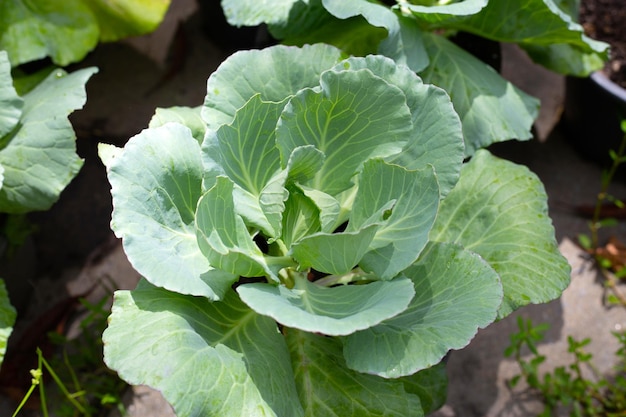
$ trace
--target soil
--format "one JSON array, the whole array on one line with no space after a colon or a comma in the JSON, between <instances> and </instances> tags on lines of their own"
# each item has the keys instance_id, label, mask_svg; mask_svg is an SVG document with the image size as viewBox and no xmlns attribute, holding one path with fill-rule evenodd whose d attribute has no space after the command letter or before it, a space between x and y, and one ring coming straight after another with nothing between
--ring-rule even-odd
<instances>
[{"instance_id":1,"label":"soil","mask_svg":"<svg viewBox=\"0 0 626 417\"><path fill-rule=\"evenodd\" d=\"M584 28L586 34L592 38L606 42L611 45L611 54L610 59L603 70L612 81L626 89L626 8L623 0L582 0L580 10L579 20Z\"/></svg>"}]
</instances>

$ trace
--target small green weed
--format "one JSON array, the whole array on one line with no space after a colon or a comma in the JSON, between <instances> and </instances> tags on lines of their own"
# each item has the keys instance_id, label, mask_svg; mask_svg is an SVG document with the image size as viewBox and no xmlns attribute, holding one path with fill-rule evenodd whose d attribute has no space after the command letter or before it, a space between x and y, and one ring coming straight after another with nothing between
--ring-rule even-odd
<instances>
[{"instance_id":1,"label":"small green weed","mask_svg":"<svg viewBox=\"0 0 626 417\"><path fill-rule=\"evenodd\" d=\"M88 313L79 323L80 331L76 338L70 339L56 333L49 334L50 339L58 348L58 353L48 359L44 358L41 350L37 348L38 365L36 369L30 371L33 378L31 386L12 416L16 417L37 388L39 389L39 399L43 417L48 417L51 409L54 415L60 417L96 417L108 415L113 408L117 408L122 416L126 414L121 399L121 394L128 385L105 366L102 359L102 343L101 336L106 324L107 311L106 306L109 296L105 296L98 302L93 304L83 298L79 300ZM47 386L44 382L44 375L49 375L54 384Z\"/></svg>"},{"instance_id":2,"label":"small green weed","mask_svg":"<svg viewBox=\"0 0 626 417\"><path fill-rule=\"evenodd\" d=\"M617 221L613 218L604 216L603 209L607 203L622 211L625 207L625 203L609 193L609 188L620 166L626 162L626 120L622 120L621 129L625 133L618 149L609 151L612 163L609 169L602 172L601 183L601 188L597 196L592 218L589 223L590 235L582 234L578 236L579 243L593 258L599 270L605 279L605 285L613 291L608 300L611 304L626 306L626 297L621 291L618 286L619 281L626 276L626 249L623 244L615 239L610 240L606 247L599 244L599 229L616 225Z\"/></svg>"},{"instance_id":3,"label":"small green weed","mask_svg":"<svg viewBox=\"0 0 626 417\"><path fill-rule=\"evenodd\" d=\"M535 390L540 394L545 407L540 417L554 416L557 410L567 410L570 416L579 417L626 417L626 333L613 333L620 343L620 347L616 352L619 362L615 369L615 376L610 378L602 375L592 363L592 354L584 349L592 341L588 338L580 341L568 336L568 351L572 356L572 362L567 366L558 367L551 372L541 375L538 368L547 358L538 352L537 345L543 338L548 325L544 324L534 326L531 321L518 317L518 325L519 331L511 336L511 344L505 351L505 356L514 358L520 366L521 373L510 380L509 384L511 388L515 387L523 377L530 389ZM526 348L531 352L530 359L525 359L523 354Z\"/></svg>"}]
</instances>

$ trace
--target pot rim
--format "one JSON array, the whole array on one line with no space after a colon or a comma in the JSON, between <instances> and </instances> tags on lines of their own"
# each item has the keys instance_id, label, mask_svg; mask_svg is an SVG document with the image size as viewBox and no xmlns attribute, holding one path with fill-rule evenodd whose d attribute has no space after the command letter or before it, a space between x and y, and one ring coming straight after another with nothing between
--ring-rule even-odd
<instances>
[{"instance_id":1,"label":"pot rim","mask_svg":"<svg viewBox=\"0 0 626 417\"><path fill-rule=\"evenodd\" d=\"M626 102L626 90L619 85L610 80L602 71L594 71L590 77L593 81L610 94L617 99L623 101L621 102Z\"/></svg>"}]
</instances>

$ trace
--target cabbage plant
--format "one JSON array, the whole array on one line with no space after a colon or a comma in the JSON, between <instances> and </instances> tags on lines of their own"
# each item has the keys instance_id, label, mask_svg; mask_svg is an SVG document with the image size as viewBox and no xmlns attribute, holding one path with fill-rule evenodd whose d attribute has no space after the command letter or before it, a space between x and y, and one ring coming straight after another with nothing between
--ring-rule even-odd
<instances>
[{"instance_id":1,"label":"cabbage plant","mask_svg":"<svg viewBox=\"0 0 626 417\"><path fill-rule=\"evenodd\" d=\"M101 144L99 153L107 168L113 200L112 228L121 239L129 261L143 277L134 290L117 291L106 331L103 336L105 362L130 384L146 384L161 391L179 416L423 416L443 405L447 385L443 360L450 350L464 348L479 330L526 304L547 302L559 296L569 281L569 266L558 250L542 184L528 169L479 150L466 162L461 122L446 92L421 80L411 68L380 55L346 58L338 48L318 43L302 47L276 46L261 50L239 51L227 59L208 79L206 100L200 108L158 109L148 128L129 140L123 148Z\"/></svg>"},{"instance_id":2,"label":"cabbage plant","mask_svg":"<svg viewBox=\"0 0 626 417\"><path fill-rule=\"evenodd\" d=\"M537 63L558 73L585 77L595 70L602 68L607 57L608 45L586 37L582 28L570 15L577 7L578 0L385 0L281 0L260 2L253 0L220 0L230 25L253 26L265 23L274 37L285 44L298 45L317 42L330 43L353 55L382 54L408 66L420 75L424 81L441 87L448 92L462 121L467 155L492 143L513 139L525 140L532 138L531 127L538 114L539 102L503 78L492 68L452 41L452 35L463 32L491 41L517 44Z\"/></svg>"}]
</instances>

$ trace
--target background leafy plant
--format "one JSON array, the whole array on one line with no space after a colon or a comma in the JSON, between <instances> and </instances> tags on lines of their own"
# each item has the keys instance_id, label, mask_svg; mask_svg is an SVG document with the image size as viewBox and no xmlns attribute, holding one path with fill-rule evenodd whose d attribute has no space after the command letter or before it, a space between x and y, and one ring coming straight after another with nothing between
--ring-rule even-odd
<instances>
[{"instance_id":1,"label":"background leafy plant","mask_svg":"<svg viewBox=\"0 0 626 417\"><path fill-rule=\"evenodd\" d=\"M383 56L344 58L340 50L320 43L300 48L281 46L232 54L209 78L205 103L201 108L160 110L145 131L131 139L123 149L102 145L100 151L111 183L114 206L112 228L122 240L130 262L145 277L134 291L118 291L104 338L106 363L130 384L147 384L160 390L179 415L302 415L422 415L440 407L445 398L445 368L440 362L449 350L463 348L479 329L525 305L557 298L569 281L569 267L558 251L541 182L527 169L478 150L466 163L461 122L444 90L422 82L412 69Z\"/></svg>"},{"instance_id":2,"label":"background leafy plant","mask_svg":"<svg viewBox=\"0 0 626 417\"><path fill-rule=\"evenodd\" d=\"M2 217L2 235L0 239L0 257L10 253L12 246L20 243L31 229L26 223L23 216L27 212L47 210L57 201L61 192L77 174L84 163L76 153L75 134L67 116L84 105L86 98L84 85L98 69L88 68L69 74L62 69L45 64L37 65L38 71L24 70L23 65L49 57L53 64L63 66L80 60L101 41L105 42L150 32L162 21L170 0L145 1L141 0L89 1L77 0L58 2L46 0L9 0L0 3L0 214L9 214ZM0 350L4 354L8 337L15 321L15 311L9 302L8 293L0 297L0 315L5 332Z\"/></svg>"},{"instance_id":3,"label":"background leafy plant","mask_svg":"<svg viewBox=\"0 0 626 417\"><path fill-rule=\"evenodd\" d=\"M607 55L608 45L586 37L581 26L573 21L571 13L577 9L577 1L527 0L514 2L481 0L442 2L398 0L385 2L364 0L285 0L262 3L246 0L222 0L223 9L230 24L237 26L254 26L265 22L272 36L285 44L302 45L306 43L323 42L332 44L352 55L382 54L406 65L420 75L424 81L441 87L449 94L462 121L467 156L492 143L512 139L526 140L532 138L531 127L537 115L539 102L504 79L490 67L452 41L452 35L463 32L492 41L518 44L536 62L551 70L564 74L583 76L602 67Z\"/></svg>"},{"instance_id":4,"label":"background leafy plant","mask_svg":"<svg viewBox=\"0 0 626 417\"><path fill-rule=\"evenodd\" d=\"M6 50L14 66L49 57L54 64L62 66L79 61L100 42L114 41L123 38L152 32L162 20L170 4L170 0L123 0L103 1L69 0L61 2L46 0L7 0L0 3L0 50Z\"/></svg>"},{"instance_id":5,"label":"background leafy plant","mask_svg":"<svg viewBox=\"0 0 626 417\"><path fill-rule=\"evenodd\" d=\"M82 161L76 153L74 132L67 116L76 109L82 107L86 99L84 86L88 79L97 71L93 67L68 74L59 68L51 72L28 91L21 91L21 96L15 88L11 74L11 68L6 51L0 51L0 213L19 214L37 210L48 210L57 200L61 192L74 177L82 165ZM7 339L16 317L7 295L2 298L2 313Z\"/></svg>"}]
</instances>

